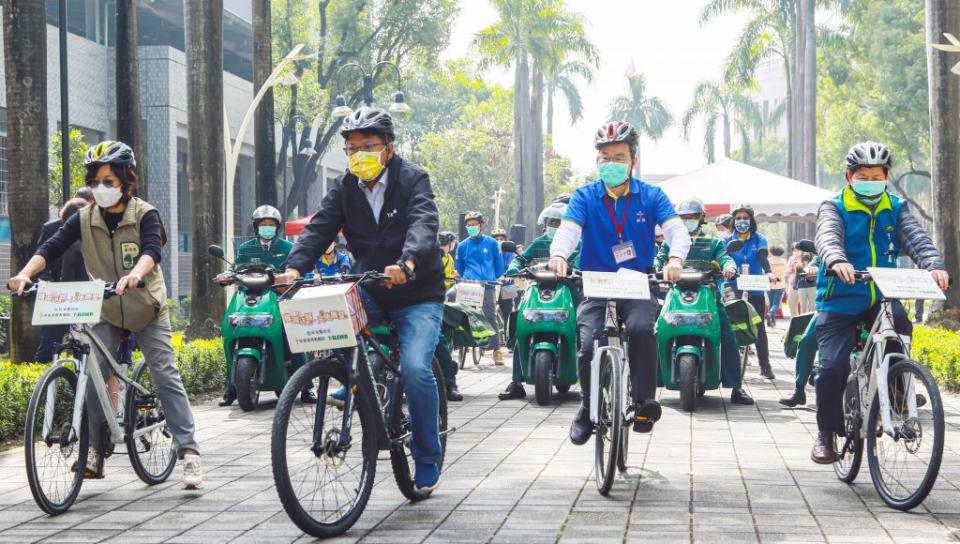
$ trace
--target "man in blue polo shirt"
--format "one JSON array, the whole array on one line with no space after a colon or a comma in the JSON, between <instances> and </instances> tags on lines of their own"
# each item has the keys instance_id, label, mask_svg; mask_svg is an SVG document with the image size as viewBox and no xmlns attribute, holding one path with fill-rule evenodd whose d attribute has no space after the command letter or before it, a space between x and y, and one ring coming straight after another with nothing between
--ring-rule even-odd
<instances>
[{"instance_id":1,"label":"man in blue polo shirt","mask_svg":"<svg viewBox=\"0 0 960 544\"><path fill-rule=\"evenodd\" d=\"M506 268L500 249L500 244L493 238L482 233L484 218L480 212L472 211L466 213L464 221L469 237L458 245L455 264L457 272L461 278L468 280L483 281L495 281L502 276ZM497 309L496 291L493 285L488 285L485 291L483 306L483 313L493 328L497 327L496 313ZM495 364L499 366L504 364L503 356L500 350L500 337L499 332L491 338L490 344Z\"/></svg>"},{"instance_id":2,"label":"man in blue polo shirt","mask_svg":"<svg viewBox=\"0 0 960 544\"><path fill-rule=\"evenodd\" d=\"M580 267L583 271L615 272L622 268L645 272L651 271L656 254L655 229L659 223L670 248L669 259L663 270L666 281L679 281L683 262L691 243L688 232L664 191L629 175L637 161L638 132L631 124L615 120L600 127L595 138L600 179L576 190L551 245L550 268L559 275L566 275L568 258L581 240ZM634 432L649 432L662 413L655 398L657 350L654 328L657 312L656 297L646 300L618 300L617 308L626 328L634 410ZM580 345L578 367L581 386L581 406L570 428L570 440L577 445L584 444L592 434L593 426L589 418L590 363L592 359L594 335L603 325L607 300L587 298L579 306L577 316Z\"/></svg>"}]
</instances>

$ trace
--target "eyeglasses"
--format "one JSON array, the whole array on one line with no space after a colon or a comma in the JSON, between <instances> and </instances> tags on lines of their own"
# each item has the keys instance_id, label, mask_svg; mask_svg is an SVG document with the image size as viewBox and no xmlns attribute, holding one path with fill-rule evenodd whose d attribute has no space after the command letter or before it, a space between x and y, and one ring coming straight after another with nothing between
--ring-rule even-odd
<instances>
[{"instance_id":1,"label":"eyeglasses","mask_svg":"<svg viewBox=\"0 0 960 544\"><path fill-rule=\"evenodd\" d=\"M370 152L375 152L387 145L384 143L371 143L360 146L345 146L343 149L345 153L349 156L354 154L359 151Z\"/></svg>"},{"instance_id":2,"label":"eyeglasses","mask_svg":"<svg viewBox=\"0 0 960 544\"><path fill-rule=\"evenodd\" d=\"M109 187L113 187L115 178L108 178L99 180L95 179L90 179L86 180L86 184L90 189L95 189L99 186Z\"/></svg>"}]
</instances>

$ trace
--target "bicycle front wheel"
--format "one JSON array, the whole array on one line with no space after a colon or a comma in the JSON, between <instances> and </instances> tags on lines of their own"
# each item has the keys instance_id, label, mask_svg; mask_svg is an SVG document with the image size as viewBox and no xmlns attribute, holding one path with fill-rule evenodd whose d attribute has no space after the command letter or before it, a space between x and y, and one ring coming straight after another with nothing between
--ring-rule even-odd
<instances>
[{"instance_id":1,"label":"bicycle front wheel","mask_svg":"<svg viewBox=\"0 0 960 544\"><path fill-rule=\"evenodd\" d=\"M867 422L867 447L868 461L874 486L881 497L890 507L900 510L909 510L920 504L930 492L937 478L942 458L944 439L944 414L940 393L935 380L928 369L916 361L902 360L890 366L886 391L878 391L873 400ZM887 395L893 435L884 432L879 401L880 394Z\"/></svg>"},{"instance_id":2,"label":"bicycle front wheel","mask_svg":"<svg viewBox=\"0 0 960 544\"><path fill-rule=\"evenodd\" d=\"M81 487L88 454L89 436L85 413L81 419L79 429L71 428L76 397L77 377L74 372L62 366L53 366L42 375L31 396L25 423L25 463L29 485L35 501L42 510L52 515L62 514L70 508L78 496Z\"/></svg>"},{"instance_id":3,"label":"bicycle front wheel","mask_svg":"<svg viewBox=\"0 0 960 544\"><path fill-rule=\"evenodd\" d=\"M611 489L616 471L622 445L623 418L622 394L621 389L623 385L609 355L605 353L600 360L599 384L597 389L598 417L595 434L595 481L600 494L606 496Z\"/></svg>"},{"instance_id":4,"label":"bicycle front wheel","mask_svg":"<svg viewBox=\"0 0 960 544\"><path fill-rule=\"evenodd\" d=\"M345 415L347 392L350 386L346 370L337 358L330 358L308 362L290 378L278 401L272 427L271 454L274 480L281 503L291 520L306 533L319 538L327 538L343 534L355 524L365 508L371 492L376 469L377 453L375 413L370 401L360 389L349 399L349 413ZM310 383L314 385L318 400L315 405L298 402L300 391ZM349 432L345 432L344 423L350 424Z\"/></svg>"},{"instance_id":5,"label":"bicycle front wheel","mask_svg":"<svg viewBox=\"0 0 960 544\"><path fill-rule=\"evenodd\" d=\"M128 387L125 400L126 445L127 452L134 470L138 477L147 485L155 485L166 481L174 470L177 460L175 443L167 425L165 413L159 399L153 377L145 361L141 361L133 370L132 381L148 390L145 395L134 387Z\"/></svg>"}]
</instances>

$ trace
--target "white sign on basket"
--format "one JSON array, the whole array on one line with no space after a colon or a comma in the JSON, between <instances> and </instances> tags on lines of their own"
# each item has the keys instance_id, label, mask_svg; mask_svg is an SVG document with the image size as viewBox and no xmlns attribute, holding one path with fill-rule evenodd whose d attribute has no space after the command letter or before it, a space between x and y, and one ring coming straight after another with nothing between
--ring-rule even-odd
<instances>
[{"instance_id":1,"label":"white sign on basket","mask_svg":"<svg viewBox=\"0 0 960 544\"><path fill-rule=\"evenodd\" d=\"M737 277L737 286L740 291L769 291L771 290L769 277L765 275L741 275Z\"/></svg>"},{"instance_id":2,"label":"white sign on basket","mask_svg":"<svg viewBox=\"0 0 960 544\"><path fill-rule=\"evenodd\" d=\"M301 289L292 299L279 301L279 306L285 332L292 352L299 353L350 347L357 345L356 335L365 324L362 306L354 284L332 284Z\"/></svg>"},{"instance_id":3,"label":"white sign on basket","mask_svg":"<svg viewBox=\"0 0 960 544\"><path fill-rule=\"evenodd\" d=\"M484 300L485 288L484 284L469 282L458 282L456 285L456 301L457 303L476 308L482 308Z\"/></svg>"},{"instance_id":4,"label":"white sign on basket","mask_svg":"<svg viewBox=\"0 0 960 544\"><path fill-rule=\"evenodd\" d=\"M651 298L649 279L647 274L628 269L621 268L617 273L586 271L582 272L583 286L584 295L589 298L608 299L638 299L647 300Z\"/></svg>"},{"instance_id":5,"label":"white sign on basket","mask_svg":"<svg viewBox=\"0 0 960 544\"><path fill-rule=\"evenodd\" d=\"M868 267L867 270L884 297L891 299L912 299L945 300L945 295L927 270L919 269L893 268L880 268Z\"/></svg>"},{"instance_id":6,"label":"white sign on basket","mask_svg":"<svg viewBox=\"0 0 960 544\"><path fill-rule=\"evenodd\" d=\"M47 325L57 325L90 324L99 322L104 298L105 282L100 280L83 282L40 282L35 301L32 324L36 326Z\"/></svg>"}]
</instances>

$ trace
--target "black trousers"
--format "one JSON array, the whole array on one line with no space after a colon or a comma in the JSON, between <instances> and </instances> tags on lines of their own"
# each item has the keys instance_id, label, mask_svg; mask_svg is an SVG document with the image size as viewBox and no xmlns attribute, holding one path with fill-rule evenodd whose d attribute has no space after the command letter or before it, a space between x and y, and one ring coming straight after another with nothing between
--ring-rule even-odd
<instances>
[{"instance_id":1,"label":"black trousers","mask_svg":"<svg viewBox=\"0 0 960 544\"><path fill-rule=\"evenodd\" d=\"M34 357L34 362L47 363L52 362L54 354L54 346L58 343L62 342L64 336L69 330L69 325L48 325L41 327L41 339Z\"/></svg>"},{"instance_id":2,"label":"black trousers","mask_svg":"<svg viewBox=\"0 0 960 544\"><path fill-rule=\"evenodd\" d=\"M769 354L768 340L766 332L765 319L761 319L757 329L758 333L756 344L758 361L761 367L769 367L770 363ZM762 292L757 294L748 294L748 301L760 316L766 316L765 310L766 300L766 296Z\"/></svg>"},{"instance_id":3,"label":"black trousers","mask_svg":"<svg viewBox=\"0 0 960 544\"><path fill-rule=\"evenodd\" d=\"M637 402L655 398L657 383L657 346L654 328L658 311L657 293L652 293L652 300L617 300L617 310L620 318L624 323L627 338L633 402ZM597 332L602 330L605 318L607 300L587 298L578 306L577 321L580 346L578 354L578 371L584 402L589 398L591 361L593 356L594 337Z\"/></svg>"}]
</instances>

